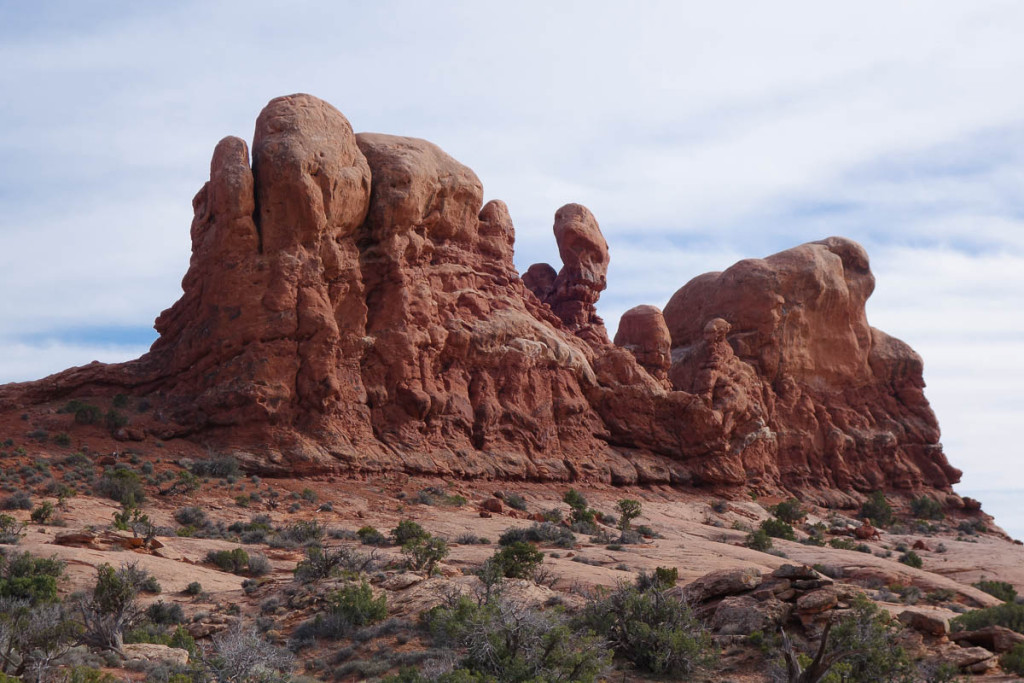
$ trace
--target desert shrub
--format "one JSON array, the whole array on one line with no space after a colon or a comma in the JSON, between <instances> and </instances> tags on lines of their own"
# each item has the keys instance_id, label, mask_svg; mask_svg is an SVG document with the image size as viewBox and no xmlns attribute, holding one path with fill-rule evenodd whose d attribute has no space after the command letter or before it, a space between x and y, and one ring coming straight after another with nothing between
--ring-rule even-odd
<instances>
[{"instance_id":1,"label":"desert shrub","mask_svg":"<svg viewBox=\"0 0 1024 683\"><path fill-rule=\"evenodd\" d=\"M391 532L391 538L394 544L402 546L409 542L424 539L430 537L430 534L417 523L410 520L402 520Z\"/></svg>"},{"instance_id":2,"label":"desert shrub","mask_svg":"<svg viewBox=\"0 0 1024 683\"><path fill-rule=\"evenodd\" d=\"M353 628L376 623L386 618L388 612L386 594L375 598L369 584L364 580L357 584L353 583L329 594L325 602L325 608L312 619L302 623L296 630L293 636L296 643L304 643L314 638L322 638L337 639L350 634Z\"/></svg>"},{"instance_id":3,"label":"desert shrub","mask_svg":"<svg viewBox=\"0 0 1024 683\"><path fill-rule=\"evenodd\" d=\"M69 447L72 442L70 435L65 432L60 432L53 437L53 442L57 445L63 447Z\"/></svg>"},{"instance_id":4,"label":"desert shrub","mask_svg":"<svg viewBox=\"0 0 1024 683\"><path fill-rule=\"evenodd\" d=\"M123 467L119 467L105 473L96 485L97 492L119 502L123 505L133 507L145 500L145 491L141 480L138 474L131 470Z\"/></svg>"},{"instance_id":5,"label":"desert shrub","mask_svg":"<svg viewBox=\"0 0 1024 683\"><path fill-rule=\"evenodd\" d=\"M201 527L207 523L207 516L204 510L196 506L188 506L177 509L173 516L176 522L184 526Z\"/></svg>"},{"instance_id":6,"label":"desert shrub","mask_svg":"<svg viewBox=\"0 0 1024 683\"><path fill-rule=\"evenodd\" d=\"M447 543L444 539L428 535L425 537L418 537L402 545L402 551L409 559L409 564L412 569L425 571L428 575L432 572L436 564L449 555L449 548Z\"/></svg>"},{"instance_id":7,"label":"desert shrub","mask_svg":"<svg viewBox=\"0 0 1024 683\"><path fill-rule=\"evenodd\" d=\"M276 530L269 544L274 547L292 547L320 543L326 533L325 528L315 520L297 522Z\"/></svg>"},{"instance_id":8,"label":"desert shrub","mask_svg":"<svg viewBox=\"0 0 1024 683\"><path fill-rule=\"evenodd\" d=\"M166 603L161 600L150 604L145 613L147 619L154 624L161 625L171 625L185 623L185 617L183 609L178 603Z\"/></svg>"},{"instance_id":9,"label":"desert shrub","mask_svg":"<svg viewBox=\"0 0 1024 683\"><path fill-rule=\"evenodd\" d=\"M308 502L313 503L318 502L318 494L313 490L309 488L304 488L300 495L302 499Z\"/></svg>"},{"instance_id":10,"label":"desert shrub","mask_svg":"<svg viewBox=\"0 0 1024 683\"><path fill-rule=\"evenodd\" d=\"M190 462L186 463L187 468L190 472L198 477L212 477L225 479L229 477L238 477L241 473L237 460L233 457L229 455L221 455L209 459Z\"/></svg>"},{"instance_id":11,"label":"desert shrub","mask_svg":"<svg viewBox=\"0 0 1024 683\"><path fill-rule=\"evenodd\" d=\"M78 401L72 401L65 405L66 412L73 412L75 424L89 425L98 423L103 415L102 411L98 406Z\"/></svg>"},{"instance_id":12,"label":"desert shrub","mask_svg":"<svg viewBox=\"0 0 1024 683\"><path fill-rule=\"evenodd\" d=\"M1008 602L1001 605L974 610L958 616L951 620L951 625L954 630L975 630L989 626L1001 626L1015 631L1024 634L1024 604Z\"/></svg>"},{"instance_id":13,"label":"desert shrub","mask_svg":"<svg viewBox=\"0 0 1024 683\"><path fill-rule=\"evenodd\" d=\"M258 681L262 683L276 683L291 680L290 672L294 659L293 655L285 649L271 644L255 627L243 625L240 621L236 626L214 637L212 651L204 660L218 683L226 683L230 681Z\"/></svg>"},{"instance_id":14,"label":"desert shrub","mask_svg":"<svg viewBox=\"0 0 1024 683\"><path fill-rule=\"evenodd\" d=\"M263 576L271 572L273 568L267 556L261 553L250 553L248 565L248 575L255 577Z\"/></svg>"},{"instance_id":15,"label":"desert shrub","mask_svg":"<svg viewBox=\"0 0 1024 683\"><path fill-rule=\"evenodd\" d=\"M787 540L795 540L795 533L793 527L789 524L779 519L770 518L762 521L759 528L771 537Z\"/></svg>"},{"instance_id":16,"label":"desert shrub","mask_svg":"<svg viewBox=\"0 0 1024 683\"><path fill-rule=\"evenodd\" d=\"M564 518L563 512L558 507L543 511L541 514L545 521L548 522L558 524L562 522Z\"/></svg>"},{"instance_id":17,"label":"desert shrub","mask_svg":"<svg viewBox=\"0 0 1024 683\"><path fill-rule=\"evenodd\" d=\"M357 573L367 570L372 567L375 562L373 556L357 552L343 546L331 547L316 545L306 547L306 558L298 563L294 571L294 579L300 583L309 583L328 578L340 576L345 572Z\"/></svg>"},{"instance_id":18,"label":"desert shrub","mask_svg":"<svg viewBox=\"0 0 1024 683\"><path fill-rule=\"evenodd\" d=\"M201 583L197 581L194 581L189 583L186 587L183 592L188 595L197 596L202 594L203 590Z\"/></svg>"},{"instance_id":19,"label":"desert shrub","mask_svg":"<svg viewBox=\"0 0 1024 683\"><path fill-rule=\"evenodd\" d=\"M109 431L114 432L127 425L129 421L127 416L115 409L111 409L105 414L104 419L105 425Z\"/></svg>"},{"instance_id":20,"label":"desert shrub","mask_svg":"<svg viewBox=\"0 0 1024 683\"><path fill-rule=\"evenodd\" d=\"M1017 593L1015 589L1012 585L1005 581L987 580L983 580L971 585L1005 602L1011 602L1015 601L1017 597Z\"/></svg>"},{"instance_id":21,"label":"desert shrub","mask_svg":"<svg viewBox=\"0 0 1024 683\"><path fill-rule=\"evenodd\" d=\"M24 525L11 515L4 514L0 514L0 544L17 544L20 540L23 533Z\"/></svg>"},{"instance_id":22,"label":"desert shrub","mask_svg":"<svg viewBox=\"0 0 1024 683\"><path fill-rule=\"evenodd\" d=\"M56 509L53 503L49 501L44 501L33 509L30 515L30 518L33 523L40 524L46 524L53 520L55 515Z\"/></svg>"},{"instance_id":23,"label":"desert shrub","mask_svg":"<svg viewBox=\"0 0 1024 683\"><path fill-rule=\"evenodd\" d=\"M570 506L570 522L572 525L593 526L595 522L597 512L588 507L588 502L584 496L574 489L569 489L563 497L563 501Z\"/></svg>"},{"instance_id":24,"label":"desert shrub","mask_svg":"<svg viewBox=\"0 0 1024 683\"><path fill-rule=\"evenodd\" d=\"M829 541L830 546L837 549L850 550L856 550L857 545L854 541L848 538L834 538Z\"/></svg>"},{"instance_id":25,"label":"desert shrub","mask_svg":"<svg viewBox=\"0 0 1024 683\"><path fill-rule=\"evenodd\" d=\"M635 582L638 589L644 591L651 589L657 589L662 590L673 587L678 580L678 568L657 567L654 572L650 573L642 571L638 574Z\"/></svg>"},{"instance_id":26,"label":"desert shrub","mask_svg":"<svg viewBox=\"0 0 1024 683\"><path fill-rule=\"evenodd\" d=\"M62 604L56 603L34 605L28 600L5 597L0 599L0 683L19 683L23 680L30 681L44 681L57 680L53 670L72 647L78 632L76 625Z\"/></svg>"},{"instance_id":27,"label":"desert shrub","mask_svg":"<svg viewBox=\"0 0 1024 683\"><path fill-rule=\"evenodd\" d=\"M891 524L894 519L893 509L886 499L883 491L875 491L869 495L860 508L860 517L868 519L872 525L880 527L885 527Z\"/></svg>"},{"instance_id":28,"label":"desert shrub","mask_svg":"<svg viewBox=\"0 0 1024 683\"><path fill-rule=\"evenodd\" d=\"M911 513L916 519L935 520L940 520L944 519L945 515L941 504L932 498L925 495L920 496L911 500L910 505Z\"/></svg>"},{"instance_id":29,"label":"desert shrub","mask_svg":"<svg viewBox=\"0 0 1024 683\"><path fill-rule=\"evenodd\" d=\"M530 579L543 561L544 554L528 543L517 542L502 548L494 553L490 560L504 578Z\"/></svg>"},{"instance_id":30,"label":"desert shrub","mask_svg":"<svg viewBox=\"0 0 1024 683\"><path fill-rule=\"evenodd\" d=\"M490 540L483 537L479 537L472 533L467 532L458 536L455 541L457 543L461 545L477 545L475 544L483 545L490 544Z\"/></svg>"},{"instance_id":31,"label":"desert shrub","mask_svg":"<svg viewBox=\"0 0 1024 683\"><path fill-rule=\"evenodd\" d=\"M609 666L612 654L603 640L587 629L578 626L559 608L542 610L505 598L479 605L464 596L447 604L436 607L423 616L424 623L437 644L455 647L466 654L459 664L462 668L438 680L465 683L491 681L595 681Z\"/></svg>"},{"instance_id":32,"label":"desert shrub","mask_svg":"<svg viewBox=\"0 0 1024 683\"><path fill-rule=\"evenodd\" d=\"M683 600L668 591L654 586L645 590L626 584L621 584L609 594L589 601L578 615L578 624L607 639L617 655L629 660L639 669L657 674L683 676L711 663L714 658L710 635L703 627Z\"/></svg>"},{"instance_id":33,"label":"desert shrub","mask_svg":"<svg viewBox=\"0 0 1024 683\"><path fill-rule=\"evenodd\" d=\"M149 575L140 583L140 591L152 594L158 594L162 592L162 588L155 576Z\"/></svg>"},{"instance_id":34,"label":"desert shrub","mask_svg":"<svg viewBox=\"0 0 1024 683\"><path fill-rule=\"evenodd\" d=\"M506 493L504 497L504 502L510 507L522 511L527 510L527 503L524 497L517 493Z\"/></svg>"},{"instance_id":35,"label":"desert shrub","mask_svg":"<svg viewBox=\"0 0 1024 683\"><path fill-rule=\"evenodd\" d=\"M65 563L55 557L47 558L34 557L28 552L9 555L0 552L0 597L26 601L31 605L37 605L57 601L57 581L64 575Z\"/></svg>"},{"instance_id":36,"label":"desert shrub","mask_svg":"<svg viewBox=\"0 0 1024 683\"><path fill-rule=\"evenodd\" d=\"M206 561L213 564L223 571L239 574L243 573L247 568L250 558L248 553L243 548L237 548L230 550L210 550L206 557Z\"/></svg>"},{"instance_id":37,"label":"desert shrub","mask_svg":"<svg viewBox=\"0 0 1024 683\"><path fill-rule=\"evenodd\" d=\"M914 568L920 568L924 565L922 559L914 550L909 550L898 558L900 562Z\"/></svg>"},{"instance_id":38,"label":"desert shrub","mask_svg":"<svg viewBox=\"0 0 1024 683\"><path fill-rule=\"evenodd\" d=\"M372 526L366 525L357 530L356 534L362 544L376 546L384 546L389 545L389 541L387 537Z\"/></svg>"},{"instance_id":39,"label":"desert shrub","mask_svg":"<svg viewBox=\"0 0 1024 683\"><path fill-rule=\"evenodd\" d=\"M1011 672L1020 676L1024 676L1024 643L1019 643L1010 650L1001 656L1000 660L1000 664L1004 670Z\"/></svg>"},{"instance_id":40,"label":"desert shrub","mask_svg":"<svg viewBox=\"0 0 1024 683\"><path fill-rule=\"evenodd\" d=\"M0 509L5 510L31 510L33 506L30 493L24 491L18 491L6 497L0 502Z\"/></svg>"},{"instance_id":41,"label":"desert shrub","mask_svg":"<svg viewBox=\"0 0 1024 683\"><path fill-rule=\"evenodd\" d=\"M576 537L571 531L563 526L547 522L542 523L535 523L530 527L512 527L503 532L499 538L499 544L503 546L518 542L534 542L540 544L554 545L558 547L571 548L576 545Z\"/></svg>"},{"instance_id":42,"label":"desert shrub","mask_svg":"<svg viewBox=\"0 0 1024 683\"><path fill-rule=\"evenodd\" d=\"M806 516L806 511L802 509L799 501L795 498L791 498L772 506L768 509L770 513L780 520L789 524L795 524Z\"/></svg>"},{"instance_id":43,"label":"desert shrub","mask_svg":"<svg viewBox=\"0 0 1024 683\"><path fill-rule=\"evenodd\" d=\"M762 552L766 552L773 548L773 542L767 532L763 529L758 529L748 534L744 541L744 545L749 548Z\"/></svg>"}]
</instances>

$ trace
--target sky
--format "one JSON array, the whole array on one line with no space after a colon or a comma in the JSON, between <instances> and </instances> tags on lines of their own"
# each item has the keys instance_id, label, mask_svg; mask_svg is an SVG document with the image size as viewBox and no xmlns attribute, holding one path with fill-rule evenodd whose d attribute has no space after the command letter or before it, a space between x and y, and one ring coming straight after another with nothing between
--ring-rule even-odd
<instances>
[{"instance_id":1,"label":"sky","mask_svg":"<svg viewBox=\"0 0 1024 683\"><path fill-rule=\"evenodd\" d=\"M1015 502L1006 490L1024 488L1018 425L1024 417L1024 101L1024 3L1008 1L694 3L690 2L265 2L0 2L0 283L0 382L34 379L70 366L138 357L155 338L151 321L177 298L188 262L191 198L207 178L212 147L226 134L251 139L256 114L274 96L307 91L339 107L356 129L427 138L476 171L489 198L505 200L517 228L517 267L558 259L550 225L559 205L580 201L594 212L611 247L610 283L598 307L613 331L621 312L641 302L660 306L693 276L832 235L847 236L867 247L878 284L868 308L869 323L910 343L925 359L926 393L938 416L948 457L966 473L957 490Z\"/></svg>"}]
</instances>

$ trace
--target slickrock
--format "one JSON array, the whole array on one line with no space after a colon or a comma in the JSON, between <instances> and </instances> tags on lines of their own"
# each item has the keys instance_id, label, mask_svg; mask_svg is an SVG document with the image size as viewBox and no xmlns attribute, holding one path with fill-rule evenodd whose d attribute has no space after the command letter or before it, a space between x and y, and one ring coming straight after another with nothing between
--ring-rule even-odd
<instances>
[{"instance_id":1,"label":"slickrock","mask_svg":"<svg viewBox=\"0 0 1024 683\"><path fill-rule=\"evenodd\" d=\"M235 456L251 471L283 473L399 471L453 477L752 487L760 490L802 492L812 499L855 503L859 493L879 489L950 491L960 473L948 464L940 446L938 424L923 394L922 361L907 345L867 325L864 306L875 285L865 251L855 243L837 236L697 277L676 292L663 310L643 305L626 312L613 345L595 308L606 283L611 253L592 212L576 203L555 211L553 230L562 266L533 265L521 279L512 260L515 231L508 207L496 199L483 204L484 188L474 172L428 141L354 131L337 108L302 93L272 100L257 119L250 164L247 144L228 136L214 150L209 179L193 200L192 253L181 298L155 320L160 337L145 356L123 364L86 364L34 382L0 386L0 411L51 410L72 398L105 404L117 393L144 399L153 409L132 416L121 438L189 439Z\"/></svg>"}]
</instances>

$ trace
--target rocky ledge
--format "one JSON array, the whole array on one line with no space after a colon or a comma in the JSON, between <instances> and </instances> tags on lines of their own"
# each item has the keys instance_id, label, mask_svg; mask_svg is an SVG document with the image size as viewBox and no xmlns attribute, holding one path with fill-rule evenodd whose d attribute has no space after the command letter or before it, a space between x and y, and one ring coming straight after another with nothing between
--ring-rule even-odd
<instances>
[{"instance_id":1,"label":"rocky ledge","mask_svg":"<svg viewBox=\"0 0 1024 683\"><path fill-rule=\"evenodd\" d=\"M553 227L562 267L534 264L521 278L513 263L514 227L502 201L483 202L483 186L474 173L426 140L354 132L347 119L330 104L301 93L272 100L257 118L251 161L245 141L228 136L214 150L209 181L193 199L192 255L181 298L155 320L160 337L145 356L131 362L73 368L38 381L0 387L0 411L53 410L72 399L102 403L120 394L142 398L153 408L112 429L121 439L187 439L233 454L249 467L267 473L401 471L459 477L752 487L836 499L875 489L950 491L960 474L943 456L936 419L923 393L922 360L909 346L868 325L864 306L875 285L865 250L852 241L835 236L697 277L678 290L663 310L643 305L625 313L613 344L594 306L606 284L609 250L593 214L580 204L569 204L556 211Z\"/></svg>"}]
</instances>

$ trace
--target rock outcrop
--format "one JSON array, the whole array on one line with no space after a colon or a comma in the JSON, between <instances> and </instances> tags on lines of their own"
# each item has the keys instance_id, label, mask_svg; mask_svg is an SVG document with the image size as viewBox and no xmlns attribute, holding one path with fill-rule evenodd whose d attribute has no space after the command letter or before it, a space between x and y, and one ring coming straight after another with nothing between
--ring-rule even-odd
<instances>
[{"instance_id":1,"label":"rock outcrop","mask_svg":"<svg viewBox=\"0 0 1024 683\"><path fill-rule=\"evenodd\" d=\"M450 476L693 484L811 492L930 488L948 491L959 475L942 454L937 423L924 397L921 360L908 346L868 326L863 305L875 285L865 252L850 240L831 238L695 278L678 291L663 310L644 305L626 312L613 345L595 306L605 286L610 251L594 216L585 207L570 203L555 212L554 234L563 266L534 265L520 278L513 262L514 226L504 202L483 202L483 185L473 172L427 141L376 134L355 134L346 118L332 106L307 94L274 99L257 118L251 165L245 141L226 137L214 150L209 181L193 199L192 256L180 300L156 319L159 338L145 356L129 363L76 367L36 382L0 387L0 411L81 399L102 403L120 392L144 398L153 410L133 417L125 438L189 439L232 454L262 472L394 471Z\"/></svg>"}]
</instances>

